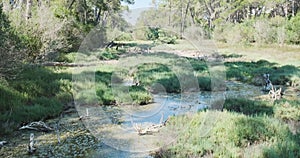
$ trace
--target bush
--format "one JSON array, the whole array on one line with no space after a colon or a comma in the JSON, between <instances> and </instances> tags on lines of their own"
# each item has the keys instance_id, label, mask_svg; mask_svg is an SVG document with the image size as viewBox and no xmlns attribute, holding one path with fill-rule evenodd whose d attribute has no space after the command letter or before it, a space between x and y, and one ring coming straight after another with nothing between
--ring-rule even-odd
<instances>
[{"instance_id":1,"label":"bush","mask_svg":"<svg viewBox=\"0 0 300 158\"><path fill-rule=\"evenodd\" d=\"M0 128L7 128L11 129L7 131L0 131L0 134L7 134L10 130L15 130L21 123L28 123L32 121L37 121L55 117L59 115L63 109L63 104L69 103L72 99L70 83L70 75L64 74L54 73L52 70L40 67L36 67L28 66L29 67L24 67L23 71L18 74L14 80L10 80L5 84L0 83L0 101L0 122L6 122L0 125Z\"/></svg>"},{"instance_id":2,"label":"bush","mask_svg":"<svg viewBox=\"0 0 300 158\"><path fill-rule=\"evenodd\" d=\"M229 110L227 111L232 111L245 114L245 115L249 115L253 116L258 115L272 115L273 113L273 107L267 102L260 101L256 101L245 99L241 99L229 98L231 99L226 99L224 105L224 109Z\"/></svg>"},{"instance_id":3,"label":"bush","mask_svg":"<svg viewBox=\"0 0 300 158\"><path fill-rule=\"evenodd\" d=\"M287 121L300 121L300 102L298 101L289 101L284 100L277 102L275 105L274 116L277 118Z\"/></svg>"},{"instance_id":4,"label":"bush","mask_svg":"<svg viewBox=\"0 0 300 158\"><path fill-rule=\"evenodd\" d=\"M227 67L226 74L227 78L230 79L236 79L236 80L260 86L263 84L262 77L263 73L269 73L272 84L277 85L275 84L286 85L295 82L300 77L292 77L295 75L300 74L300 69L296 67L291 65L287 65L279 67L274 63L271 63L267 61L264 60L260 60L256 62L229 62L225 63L226 69ZM257 82L257 78L261 78L261 82Z\"/></svg>"},{"instance_id":5,"label":"bush","mask_svg":"<svg viewBox=\"0 0 300 158\"><path fill-rule=\"evenodd\" d=\"M299 32L300 24L300 14L299 12L296 16L291 18L288 22L288 24L286 28L287 32L288 40L287 38L288 42L288 43L295 44L300 44L300 30Z\"/></svg>"},{"instance_id":6,"label":"bush","mask_svg":"<svg viewBox=\"0 0 300 158\"><path fill-rule=\"evenodd\" d=\"M133 104L141 105L145 105L151 103L153 99L149 92L147 92L147 90L141 86L131 86L129 89L129 93L133 101Z\"/></svg>"},{"instance_id":7,"label":"bush","mask_svg":"<svg viewBox=\"0 0 300 158\"><path fill-rule=\"evenodd\" d=\"M153 40L155 42L159 42L169 44L176 44L176 41L177 37L171 33L161 29L162 28L155 28L149 27L148 30L147 35L147 39L149 40Z\"/></svg>"},{"instance_id":8,"label":"bush","mask_svg":"<svg viewBox=\"0 0 300 158\"><path fill-rule=\"evenodd\" d=\"M166 131L171 129L174 131L179 130L180 132L175 143L171 146L162 149L157 153L156 157L204 157L209 155L215 157L242 157L250 153L252 156L257 155L254 157L263 157L270 154L273 150L273 156L283 156L285 153L291 157L299 157L300 152L299 137L293 135L285 124L280 121L270 117L265 116L261 117L256 117L246 116L242 114L214 111L203 111L191 116L178 116L170 118ZM217 121L213 124L205 124L210 118ZM205 136L203 132L209 130L207 129L211 128ZM256 150L252 151L254 147Z\"/></svg>"},{"instance_id":9,"label":"bush","mask_svg":"<svg viewBox=\"0 0 300 158\"><path fill-rule=\"evenodd\" d=\"M21 64L23 59L27 57L25 52L22 50L25 48L21 39L19 35L15 32L15 28L11 26L11 22L9 21L7 16L6 16L2 10L2 5L0 5L0 54L1 58L0 63L0 78L4 78L9 79L14 77L17 71L18 72L21 68Z\"/></svg>"}]
</instances>

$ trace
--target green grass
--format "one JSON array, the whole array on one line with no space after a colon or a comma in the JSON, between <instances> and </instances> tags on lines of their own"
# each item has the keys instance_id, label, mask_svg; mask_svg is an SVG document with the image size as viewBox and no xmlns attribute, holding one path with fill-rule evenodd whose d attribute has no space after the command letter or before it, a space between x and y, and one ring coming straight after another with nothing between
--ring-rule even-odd
<instances>
[{"instance_id":1,"label":"green grass","mask_svg":"<svg viewBox=\"0 0 300 158\"><path fill-rule=\"evenodd\" d=\"M231 99L226 99L224 105L224 109L234 112L242 113L246 115L254 116L259 115L273 115L273 105L270 103L266 101L257 101L245 99L239 98L241 99L233 98L229 98Z\"/></svg>"},{"instance_id":2,"label":"green grass","mask_svg":"<svg viewBox=\"0 0 300 158\"><path fill-rule=\"evenodd\" d=\"M110 65L100 65L100 66L88 68L85 68L76 74L73 74L73 79L75 79L74 86L73 86L75 93L74 97L78 102L86 104L112 105L127 104L131 104L142 105L147 104L152 101L152 97L150 93L146 90L144 86L128 86L122 85L123 80L128 78L128 74L125 70L120 71L116 66ZM95 69L95 72L91 71ZM117 84L121 84L118 87Z\"/></svg>"},{"instance_id":3,"label":"green grass","mask_svg":"<svg viewBox=\"0 0 300 158\"><path fill-rule=\"evenodd\" d=\"M70 85L71 76L65 73L55 73L53 70L41 67L25 66L23 70L18 74L14 80L9 80L6 84L0 83L0 101L1 99L0 106L0 121L4 123L0 127L7 130L0 130L0 135L9 133L11 131L16 129L22 123L27 123L33 121L37 121L55 117L59 115L63 109L64 104L65 104L72 100L71 89Z\"/></svg>"},{"instance_id":4,"label":"green grass","mask_svg":"<svg viewBox=\"0 0 300 158\"><path fill-rule=\"evenodd\" d=\"M207 91L211 90L211 83L207 65L203 61L199 61L195 59L187 58L183 58L176 55L164 53L159 53L150 55L149 56L161 57L163 59L168 60L168 62L159 62L145 63L138 65L137 69L133 77L138 80L144 85L152 88L153 92L157 92L160 90L159 86L163 86L166 92L171 93L177 93L194 88L198 85L201 90ZM161 85L157 86L154 85Z\"/></svg>"},{"instance_id":5,"label":"green grass","mask_svg":"<svg viewBox=\"0 0 300 158\"><path fill-rule=\"evenodd\" d=\"M65 105L73 100L71 90L71 75L67 73L61 72L64 69L51 68L47 68L39 66L27 65L24 64L15 75L14 79L7 80L1 79L0 86L0 123L1 121L0 128L5 129L0 131L0 135L7 134L16 129L23 123L25 124L34 121L44 120L58 116L62 111Z\"/></svg>"},{"instance_id":6,"label":"green grass","mask_svg":"<svg viewBox=\"0 0 300 158\"><path fill-rule=\"evenodd\" d=\"M271 62L277 63L281 65L289 65L300 66L300 55L299 50L300 52L300 46L288 45L283 46L273 45L255 46L243 47L239 45L235 46L231 46L227 44L222 43L218 43L218 51L222 54L228 55L231 54L235 54L243 56L242 61L250 61L267 60Z\"/></svg>"},{"instance_id":7,"label":"green grass","mask_svg":"<svg viewBox=\"0 0 300 158\"><path fill-rule=\"evenodd\" d=\"M162 149L156 153L156 157L199 157L213 155L213 157L241 157L245 156L258 157L273 157L271 156L284 157L287 155L290 157L300 157L300 146L299 142L300 140L298 135L293 135L284 123L274 118L266 116L254 117L236 113L213 111L203 111L191 116L182 116L172 117L168 123L167 128L174 129L181 128L180 132L177 138L177 142L170 146ZM213 124L209 124L211 129L206 136L201 132L206 130L200 128L205 128L203 125L207 117L214 117L218 120Z\"/></svg>"},{"instance_id":8,"label":"green grass","mask_svg":"<svg viewBox=\"0 0 300 158\"><path fill-rule=\"evenodd\" d=\"M300 102L299 100L297 101L280 100L275 103L274 116L277 118L281 119L285 121L300 121Z\"/></svg>"},{"instance_id":9,"label":"green grass","mask_svg":"<svg viewBox=\"0 0 300 158\"><path fill-rule=\"evenodd\" d=\"M300 69L297 67L291 65L279 66L275 63L271 63L265 60L260 60L256 62L226 62L225 65L227 70L226 71L227 79L231 79L241 81L247 83L253 84L258 86L262 86L263 84L262 75L265 73L269 73L272 84L279 85L285 85L300 84Z\"/></svg>"}]
</instances>

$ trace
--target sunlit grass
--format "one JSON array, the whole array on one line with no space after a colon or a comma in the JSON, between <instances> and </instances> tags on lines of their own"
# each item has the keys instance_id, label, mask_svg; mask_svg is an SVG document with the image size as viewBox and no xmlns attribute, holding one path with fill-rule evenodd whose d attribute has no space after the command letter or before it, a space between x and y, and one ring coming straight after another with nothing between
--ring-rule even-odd
<instances>
[{"instance_id":1,"label":"sunlit grass","mask_svg":"<svg viewBox=\"0 0 300 158\"><path fill-rule=\"evenodd\" d=\"M226 112L212 111L208 111L204 112L200 112L192 116L184 116L172 117L168 123L168 128L175 129L177 125L182 129L175 144L169 147L164 148L156 154L162 157L199 157L212 155L215 157L236 157L251 156L246 154L246 151L248 151L256 146L261 146L250 155L257 157L268 157L268 155L275 155L280 157L288 155L291 157L298 157L300 153L300 147L298 143L299 137L293 135L284 123L271 117L266 116L256 117L247 116L242 114ZM215 124L210 124L211 131L205 135L200 131L205 131L203 124L210 118L206 118L215 116Z\"/></svg>"}]
</instances>

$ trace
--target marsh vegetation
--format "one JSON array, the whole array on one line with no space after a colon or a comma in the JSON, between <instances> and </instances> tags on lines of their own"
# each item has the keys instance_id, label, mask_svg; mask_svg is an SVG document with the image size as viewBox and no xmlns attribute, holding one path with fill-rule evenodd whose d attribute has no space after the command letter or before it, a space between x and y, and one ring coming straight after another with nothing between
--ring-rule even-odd
<instances>
[{"instance_id":1,"label":"marsh vegetation","mask_svg":"<svg viewBox=\"0 0 300 158\"><path fill-rule=\"evenodd\" d=\"M4 1L0 6L0 141L4 140L9 143L0 146L0 157L87 157L96 155L120 157L133 156L130 150L134 148L148 152L141 156L168 157L300 157L300 65L299 28L300 24L299 1L278 1L271 3L267 1L197 1L191 0L177 1L154 1L156 8L144 11L134 26L127 22L120 13L126 10L123 3L132 4L132 0L121 1L115 0L108 3L97 1L29 1ZM165 126L155 134L141 137L134 132L133 124L154 124L167 120ZM19 128L34 121L43 121L56 130L46 133L37 131L20 131ZM281 98L277 100L270 98L267 91L263 91L265 73L270 74L270 80L275 88L282 88ZM31 132L36 134L36 152L31 155L27 152L28 138ZM113 142L118 145L118 149L125 147L128 152L119 151L106 146ZM152 143L142 148L141 141ZM123 126L127 131L122 133ZM113 134L117 136L110 139Z\"/></svg>"}]
</instances>

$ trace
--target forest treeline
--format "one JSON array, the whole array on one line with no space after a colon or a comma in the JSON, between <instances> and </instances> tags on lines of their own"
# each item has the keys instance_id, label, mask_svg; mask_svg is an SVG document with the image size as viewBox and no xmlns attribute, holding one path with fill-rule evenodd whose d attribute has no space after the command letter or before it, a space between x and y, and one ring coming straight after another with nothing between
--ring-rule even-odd
<instances>
[{"instance_id":1,"label":"forest treeline","mask_svg":"<svg viewBox=\"0 0 300 158\"><path fill-rule=\"evenodd\" d=\"M0 41L2 59L0 63L0 76L11 77L9 71L20 63L45 61L50 60L62 61L61 54L77 51L86 35L93 29L96 28L102 32L101 37L97 37L96 40L101 41L95 47L100 47L111 39L121 34L120 40L145 39L149 39L149 34L145 36L145 32L133 35L126 31L134 27L124 19L123 14L129 8L125 5L133 4L135 0L50 0L6 0L1 3L0 19L1 33ZM157 28L170 28L174 29L181 35L194 35L206 38L212 38L218 41L233 44L300 44L300 16L299 12L300 2L296 0L262 0L264 1L255 0L153 0L153 8L143 12L137 22L136 27L155 26L156 29L150 28L150 31L158 31ZM170 43L175 41L172 36Z\"/></svg>"},{"instance_id":2,"label":"forest treeline","mask_svg":"<svg viewBox=\"0 0 300 158\"><path fill-rule=\"evenodd\" d=\"M152 26L162 28L169 28L174 30L182 35L195 35L195 33L204 38L213 38L218 41L233 44L277 44L281 45L286 44L299 44L300 40L299 36L300 20L300 15L298 14L300 5L300 1L294 0L161 0L159 1L154 1L155 7L148 11L145 11L138 21L138 25L143 26Z\"/></svg>"},{"instance_id":3,"label":"forest treeline","mask_svg":"<svg viewBox=\"0 0 300 158\"><path fill-rule=\"evenodd\" d=\"M0 5L0 42L1 55L0 72L0 77L11 78L13 73L9 70L19 64L17 63L26 63L52 61L61 61L61 54L77 51L84 38L92 29L96 27L104 32L103 37L99 37L98 41L103 40L105 43L106 32L111 32L111 30L124 30L128 25L124 19L121 16L122 11L129 9L125 6L121 5L121 1L125 4L131 4L135 2L132 0L111 0L109 1L95 0L15 0L5 0Z\"/></svg>"}]
</instances>

